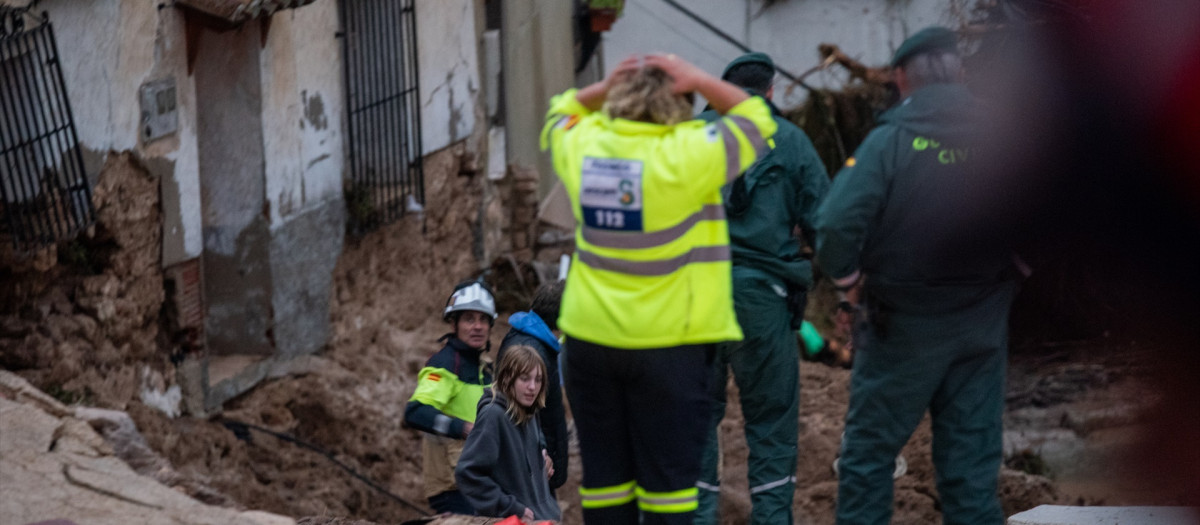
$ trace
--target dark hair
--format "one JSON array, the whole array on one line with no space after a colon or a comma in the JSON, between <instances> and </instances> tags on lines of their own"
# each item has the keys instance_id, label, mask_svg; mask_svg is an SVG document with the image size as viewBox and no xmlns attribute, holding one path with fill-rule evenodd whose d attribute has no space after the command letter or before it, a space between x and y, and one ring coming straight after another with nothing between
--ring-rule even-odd
<instances>
[{"instance_id":1,"label":"dark hair","mask_svg":"<svg viewBox=\"0 0 1200 525\"><path fill-rule=\"evenodd\" d=\"M459 311L452 312L446 316L445 321L451 325L451 330L456 332L458 323L461 317L467 310ZM485 317L488 321L489 325L494 327L495 323L495 319L483 312L477 312L479 313L483 313Z\"/></svg>"},{"instance_id":2,"label":"dark hair","mask_svg":"<svg viewBox=\"0 0 1200 525\"><path fill-rule=\"evenodd\" d=\"M551 330L557 329L557 323L565 282L556 280L551 282L545 283L538 287L530 305L530 309L542 319Z\"/></svg>"},{"instance_id":3,"label":"dark hair","mask_svg":"<svg viewBox=\"0 0 1200 525\"><path fill-rule=\"evenodd\" d=\"M767 64L760 62L749 62L733 66L723 75L723 79L740 87L752 90L763 96L771 86L775 75L775 69Z\"/></svg>"}]
</instances>

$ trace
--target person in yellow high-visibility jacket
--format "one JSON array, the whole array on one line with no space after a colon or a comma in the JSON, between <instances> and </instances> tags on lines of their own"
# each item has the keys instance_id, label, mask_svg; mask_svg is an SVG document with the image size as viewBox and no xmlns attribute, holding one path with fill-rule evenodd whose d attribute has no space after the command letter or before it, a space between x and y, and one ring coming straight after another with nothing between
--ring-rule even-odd
<instances>
[{"instance_id":1,"label":"person in yellow high-visibility jacket","mask_svg":"<svg viewBox=\"0 0 1200 525\"><path fill-rule=\"evenodd\" d=\"M710 397L705 393L715 344L743 339L733 310L729 237L719 190L763 155L776 125L765 102L671 54L627 58L604 81L553 97L542 137L542 148L552 150L553 164L570 197L576 221L576 246L557 325L567 335L564 374L583 459L582 505L585 523L690 524L695 514L701 451L705 444ZM691 92L700 92L723 117L710 123L692 119Z\"/></svg>"}]
</instances>

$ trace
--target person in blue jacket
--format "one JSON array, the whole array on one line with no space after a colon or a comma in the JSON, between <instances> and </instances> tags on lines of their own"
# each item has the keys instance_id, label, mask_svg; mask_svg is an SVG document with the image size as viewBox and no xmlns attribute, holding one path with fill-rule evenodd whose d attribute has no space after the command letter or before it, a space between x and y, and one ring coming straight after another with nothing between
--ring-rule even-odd
<instances>
[{"instance_id":1,"label":"person in blue jacket","mask_svg":"<svg viewBox=\"0 0 1200 525\"><path fill-rule=\"evenodd\" d=\"M546 441L547 450L554 469L554 475L549 479L551 491L556 490L564 484L567 478L569 453L568 438L558 360L561 348L557 335L557 320L565 281L555 281L541 285L536 291L528 311L514 313L508 318L511 328L501 342L497 358L501 361L508 348L517 345L525 345L536 349L546 368L546 382L545 405L539 415L541 429Z\"/></svg>"}]
</instances>

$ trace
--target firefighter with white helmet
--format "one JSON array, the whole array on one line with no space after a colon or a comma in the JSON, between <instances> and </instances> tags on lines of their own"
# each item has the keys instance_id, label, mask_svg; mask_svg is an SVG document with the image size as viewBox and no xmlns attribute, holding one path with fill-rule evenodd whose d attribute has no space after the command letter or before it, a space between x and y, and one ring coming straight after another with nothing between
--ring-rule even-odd
<instances>
[{"instance_id":1,"label":"firefighter with white helmet","mask_svg":"<svg viewBox=\"0 0 1200 525\"><path fill-rule=\"evenodd\" d=\"M418 374L417 387L406 407L404 420L406 425L424 432L423 450L426 496L435 511L469 515L475 513L455 484L454 471L466 437L472 430L476 415L476 406L484 391L492 382L491 374L481 360L482 353L488 352L490 331L497 316L493 293L482 280L470 280L457 285L448 300L442 318L452 326L452 331L438 340L446 345L429 359Z\"/></svg>"}]
</instances>

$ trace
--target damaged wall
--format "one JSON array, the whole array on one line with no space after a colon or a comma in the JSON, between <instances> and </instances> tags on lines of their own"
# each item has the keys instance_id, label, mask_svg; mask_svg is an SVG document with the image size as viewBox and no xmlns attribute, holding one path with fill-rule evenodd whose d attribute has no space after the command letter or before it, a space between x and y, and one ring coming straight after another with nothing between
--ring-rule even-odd
<instances>
[{"instance_id":1,"label":"damaged wall","mask_svg":"<svg viewBox=\"0 0 1200 525\"><path fill-rule=\"evenodd\" d=\"M269 24L254 21L229 31L201 30L194 77L203 108L200 140L202 185L204 198L205 276L208 311L206 324L209 346L215 353L294 356L316 351L327 341L328 295L331 271L341 247L344 224L341 188L344 155L341 130L343 98L335 0L326 0L304 8L275 14Z\"/></svg>"},{"instance_id":2,"label":"damaged wall","mask_svg":"<svg viewBox=\"0 0 1200 525\"><path fill-rule=\"evenodd\" d=\"M136 398L143 380L163 391L172 381L170 355L183 360L188 392L210 388L225 394L188 405L201 413L258 381L238 378L235 389L209 383L206 354L181 356L184 350L206 348L211 353L283 360L320 349L328 338L333 269L342 251L345 100L336 0L326 0L234 26L203 22L178 6L158 6L132 0L103 0L87 3L47 0L38 5L46 9L59 35L64 73L97 199L107 198L104 185L127 180L130 169L154 192L122 193L122 205L149 214L136 224L103 215L95 237L82 245L104 244L105 254L124 249L123 234L156 239L151 252L140 242L136 269L100 261L94 275L50 295L46 285L35 290L19 279L6 280L17 320L7 329L2 359L25 371L43 387L64 388L80 396L95 395L114 407ZM484 130L478 52L482 1L457 0L451 4L419 0L422 106L427 193L431 201L423 218L438 226L405 234L404 243L429 242L451 281L474 275L512 248L511 213L503 207L512 184L498 185L482 176L481 161L488 149ZM163 80L173 81L178 131L152 141L142 135L138 89ZM94 322L78 321L87 334L85 352L100 361L73 358L59 365L55 342L74 333L40 333L33 328L55 312L74 317L83 308ZM204 292L202 331L183 332L174 276L192 275ZM46 276L71 274L51 253L27 264ZM97 362L152 362L151 373L125 370L117 374ZM103 381L84 369L93 365L105 373ZM109 380L136 387L95 386ZM431 204L452 189L456 198ZM533 241L526 235L519 242L524 248Z\"/></svg>"},{"instance_id":3,"label":"damaged wall","mask_svg":"<svg viewBox=\"0 0 1200 525\"><path fill-rule=\"evenodd\" d=\"M163 264L167 266L198 256L203 249L196 140L195 97L187 72L183 17L177 9L159 9L156 4L135 0L104 0L83 4L69 0L46 0L38 3L37 9L46 11L55 30L63 73L87 170L93 184L108 152L136 151L154 175L163 178L164 238L162 253ZM139 89L144 83L174 78L178 120L178 130L168 137L147 143L141 139Z\"/></svg>"},{"instance_id":4,"label":"damaged wall","mask_svg":"<svg viewBox=\"0 0 1200 525\"><path fill-rule=\"evenodd\" d=\"M160 397L164 411L178 413L178 394L166 395L174 376L169 354L176 349L176 333L164 327L164 265L194 257L201 253L200 210L194 112L194 93L187 81L182 19L176 11L141 2L117 0L84 3L52 0L37 3L34 13L45 11L54 28L63 76L96 209L96 224L78 237L28 256L4 257L0 264L0 287L8 300L0 313L0 362L64 398L118 408L148 392ZM176 132L151 142L143 140L138 90L146 83L175 79Z\"/></svg>"},{"instance_id":5,"label":"damaged wall","mask_svg":"<svg viewBox=\"0 0 1200 525\"><path fill-rule=\"evenodd\" d=\"M155 236L157 252L147 257L152 268L90 291L121 296L127 283L145 289L152 280L157 302L144 307L167 330L160 354L176 350L177 326L162 297L174 286L164 281L162 269L196 268L203 257L204 278L191 280L204 288L208 318L194 323L187 348L203 348L204 334L218 351L289 357L318 350L328 340L328 303L333 268L341 248L344 225L341 185L343 166L343 99L336 0L325 0L237 26L201 20L180 8L132 0L105 0L84 3L61 0L45 0L35 7L46 11L57 35L63 73L88 174L93 184L104 185L115 158L146 173L159 195L140 195L125 204L155 211L154 221L136 225L137 231L112 231L110 235L139 234ZM168 85L175 131L154 137L144 125L140 91L148 85ZM58 272L53 249L28 263L14 263L13 273L34 269L47 275ZM20 292L27 301L41 300L26 290ZM68 292L72 308L84 305ZM142 322L142 316L126 316L126 322ZM148 357L140 348L132 350L137 358ZM207 335L196 327L208 323ZM85 245L103 242L85 238Z\"/></svg>"},{"instance_id":6,"label":"damaged wall","mask_svg":"<svg viewBox=\"0 0 1200 525\"><path fill-rule=\"evenodd\" d=\"M477 53L476 9L474 0L417 0L416 5L420 101L421 115L422 155L426 155L466 138L475 130L476 105L481 94L479 64Z\"/></svg>"},{"instance_id":7,"label":"damaged wall","mask_svg":"<svg viewBox=\"0 0 1200 525\"><path fill-rule=\"evenodd\" d=\"M271 224L270 261L273 288L272 305L276 348L287 358L320 350L329 337L329 302L333 269L341 252L345 225L342 185L345 155L343 149L344 96L336 0L323 0L306 7L272 15L268 42L263 51L263 65L266 192L270 204Z\"/></svg>"},{"instance_id":8,"label":"damaged wall","mask_svg":"<svg viewBox=\"0 0 1200 525\"><path fill-rule=\"evenodd\" d=\"M2 283L8 298L0 312L0 366L21 374L39 388L71 401L122 409L145 391L164 391L172 374L167 347L171 346L170 335L161 331L159 321L164 299L163 278L159 264L160 234L159 180L139 165L131 154L110 155L101 172L92 198L98 214L93 234L57 248L48 248L56 263L40 269L23 267L20 260L2 260L5 276Z\"/></svg>"}]
</instances>

